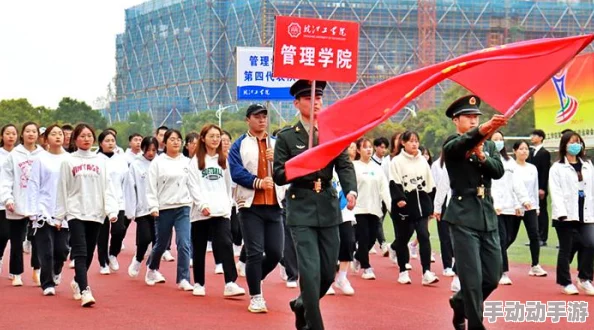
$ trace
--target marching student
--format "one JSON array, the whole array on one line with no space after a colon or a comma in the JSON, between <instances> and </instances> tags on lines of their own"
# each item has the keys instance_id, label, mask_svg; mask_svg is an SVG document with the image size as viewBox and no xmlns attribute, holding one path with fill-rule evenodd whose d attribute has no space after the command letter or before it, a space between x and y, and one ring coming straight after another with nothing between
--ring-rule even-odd
<instances>
[{"instance_id":1,"label":"marching student","mask_svg":"<svg viewBox=\"0 0 594 330\"><path fill-rule=\"evenodd\" d=\"M574 243L582 255L578 261L578 275L577 286L588 295L594 295L594 287L592 283L592 276L594 269L594 169L591 163L585 160L585 152L580 135L572 131L568 131L562 135L559 147L559 160L552 165L549 174L549 184L552 209L553 225L557 233L559 241L559 247L556 272L556 283L562 287L562 292L569 295L579 294L578 290L571 280L570 265Z\"/></svg>"},{"instance_id":2,"label":"marching student","mask_svg":"<svg viewBox=\"0 0 594 330\"><path fill-rule=\"evenodd\" d=\"M119 264L117 257L121 251L123 241L125 237L127 229L130 223L129 219L125 217L125 207L123 190L124 182L128 173L128 164L123 155L117 153L116 136L111 130L104 130L98 137L99 146L98 155L105 160L107 174L114 190L115 197L118 202L119 211L117 221L112 224L110 221L104 221L98 240L97 254L100 267L100 274L105 275L109 275L111 271L119 271Z\"/></svg>"},{"instance_id":3,"label":"marching student","mask_svg":"<svg viewBox=\"0 0 594 330\"><path fill-rule=\"evenodd\" d=\"M526 141L517 141L513 146L514 153L516 158L516 165L515 170L517 173L517 179L525 186L527 193L527 201L523 203L524 209L520 208L516 208L516 216L508 226L508 241L507 248L512 245L517 236L521 222L523 222L530 242L530 250L532 263L528 275L538 277L547 276L547 272L539 265L540 245L540 240L538 227L539 197L538 193L539 189L538 178L538 174L536 166L526 162L529 155L529 147Z\"/></svg>"},{"instance_id":4,"label":"marching student","mask_svg":"<svg viewBox=\"0 0 594 330\"><path fill-rule=\"evenodd\" d=\"M9 154L17 144L18 134L16 126L12 124L6 124L0 131L0 173L3 171L2 168ZM6 217L6 212L4 202L0 199L0 274L2 273L3 263L2 257L6 248L7 244L10 239L9 223Z\"/></svg>"},{"instance_id":5,"label":"marching student","mask_svg":"<svg viewBox=\"0 0 594 330\"><path fill-rule=\"evenodd\" d=\"M419 149L419 137L416 132L406 131L400 136L401 152L392 161L390 169L390 186L392 215L397 228L396 246L400 271L398 282L402 284L410 284L411 282L406 265L409 255L407 244L415 230L419 241L422 270L422 285L430 285L440 280L430 269L431 263L431 246L428 225L429 215L433 214L434 207L430 195L435 188L429 165Z\"/></svg>"},{"instance_id":6,"label":"marching student","mask_svg":"<svg viewBox=\"0 0 594 330\"><path fill-rule=\"evenodd\" d=\"M430 164L433 179L436 184L436 191L434 199L434 216L437 220L436 222L440 244L441 256L443 267L443 275L447 277L455 277L455 273L453 270L453 248L449 232L449 224L445 221L441 221L441 215L445 214L445 209L451 197L451 190L449 187L449 179L443 157L443 152L441 152L439 158ZM446 180L442 185L441 180Z\"/></svg>"},{"instance_id":7,"label":"marching student","mask_svg":"<svg viewBox=\"0 0 594 330\"><path fill-rule=\"evenodd\" d=\"M125 216L131 221L136 221L136 253L131 263L128 268L128 273L130 277L137 277L139 273L141 265L150 244L154 246L156 241L155 226L155 218L150 213L147 196L149 181L148 174L150 165L156 156L159 145L157 139L153 137L144 137L141 143L141 149L142 155L135 159L131 164L124 185L124 194Z\"/></svg>"},{"instance_id":8,"label":"marching student","mask_svg":"<svg viewBox=\"0 0 594 330\"><path fill-rule=\"evenodd\" d=\"M374 152L371 159L382 168L384 161L389 162L390 158L387 154L389 145L388 139L384 137L380 137L373 140ZM383 256L386 257L389 255L389 246L386 242L384 231L383 227L384 219L388 211L388 207L382 202L382 214L378 227L377 234L376 238L381 251ZM374 246L370 251L370 253L375 250ZM388 177L386 174L386 179Z\"/></svg>"},{"instance_id":9,"label":"marching student","mask_svg":"<svg viewBox=\"0 0 594 330\"><path fill-rule=\"evenodd\" d=\"M60 174L60 167L63 161L69 156L62 146L64 137L61 127L55 124L48 127L44 133L44 138L48 146L48 150L40 152L35 158L32 164L27 189L27 198L28 212L31 216L33 231L41 266L40 278L43 295L52 296L56 294L55 287L61 283L63 266L68 254L68 241L69 233L67 220L56 220L56 204Z\"/></svg>"},{"instance_id":10,"label":"marching student","mask_svg":"<svg viewBox=\"0 0 594 330\"><path fill-rule=\"evenodd\" d=\"M361 267L363 269L362 278L368 280L374 280L376 277L369 261L369 252L375 241L382 212L382 202L387 205L391 205L391 200L388 181L383 172L381 167L371 159L373 151L372 142L366 138L362 138L357 141L357 155L353 163L356 175L357 189L359 198L354 209L356 220L355 232L358 245L353 263L353 268L358 271Z\"/></svg>"},{"instance_id":11,"label":"marching student","mask_svg":"<svg viewBox=\"0 0 594 330\"><path fill-rule=\"evenodd\" d=\"M155 138L158 140L159 144L159 148L157 152L158 156L162 154L165 147L164 134L168 131L168 127L166 126L159 126L155 132ZM166 250L164 253L162 258L164 261L171 262L175 261L175 259L171 253L171 248L172 236L170 236L168 241Z\"/></svg>"},{"instance_id":12,"label":"marching student","mask_svg":"<svg viewBox=\"0 0 594 330\"><path fill-rule=\"evenodd\" d=\"M0 176L0 199L4 204L6 208L6 217L8 220L11 246L10 261L10 272L13 276L12 281L12 286L22 286L23 260L23 247L22 243L26 235L27 226L29 222L27 208L27 195L26 190L30 173L31 165L35 156L36 156L44 150L36 144L38 137L38 125L32 122L26 122L21 131L20 140L21 144L14 148L9 154L3 166ZM32 242L31 265L34 269L33 274L33 280L35 285L40 285L39 277L40 273L40 265L35 242Z\"/></svg>"},{"instance_id":13,"label":"marching student","mask_svg":"<svg viewBox=\"0 0 594 330\"><path fill-rule=\"evenodd\" d=\"M71 140L71 136L74 128L71 124L66 124L61 127L64 134L64 136L63 147L66 152L71 153L72 151L71 149L70 151Z\"/></svg>"},{"instance_id":14,"label":"marching student","mask_svg":"<svg viewBox=\"0 0 594 330\"><path fill-rule=\"evenodd\" d=\"M103 131L110 132L116 137L116 139L115 145L113 151L115 154L125 155L125 151L121 147L117 146L117 132L114 128L110 127L109 127Z\"/></svg>"},{"instance_id":15,"label":"marching student","mask_svg":"<svg viewBox=\"0 0 594 330\"><path fill-rule=\"evenodd\" d=\"M161 259L166 250L173 228L175 228L177 249L178 253L176 283L182 291L193 291L193 287L190 283L190 274L189 270L190 260L190 209L192 202L188 180L189 166L189 159L182 154L182 135L178 130L168 129L164 136L165 146L162 154L154 159L149 166L149 188L147 194L149 208L152 216L156 218L156 242L149 258L145 282L150 286L166 281L159 271Z\"/></svg>"},{"instance_id":16,"label":"marching student","mask_svg":"<svg viewBox=\"0 0 594 330\"><path fill-rule=\"evenodd\" d=\"M117 221L118 205L107 171L105 159L90 150L95 140L95 134L93 128L86 124L82 123L76 126L72 134L70 150L74 150L61 164L55 217L58 221L67 220L70 234L71 257L75 262L75 276L71 284L74 300L81 300L81 307L88 307L96 303L88 282L87 272L91 264L102 224L108 216L108 221L113 222Z\"/></svg>"},{"instance_id":17,"label":"marching student","mask_svg":"<svg viewBox=\"0 0 594 330\"><path fill-rule=\"evenodd\" d=\"M134 133L129 136L129 146L124 155L129 166L139 155L142 155L141 144L141 143L143 139L142 135L141 135L137 133Z\"/></svg>"},{"instance_id":18,"label":"marching student","mask_svg":"<svg viewBox=\"0 0 594 330\"><path fill-rule=\"evenodd\" d=\"M191 160L189 173L190 191L194 203L192 208L191 221L191 233L194 261L193 273L195 284L193 290L193 296L205 296L205 258L207 241L212 227L214 249L218 254L224 270L225 285L224 292L225 297L244 295L246 291L236 284L237 276L233 255L230 221L232 203L231 186L231 179L226 158L221 145L221 128L211 124L203 127L199 135L199 141L195 156Z\"/></svg>"},{"instance_id":19,"label":"marching student","mask_svg":"<svg viewBox=\"0 0 594 330\"><path fill-rule=\"evenodd\" d=\"M192 159L196 154L198 148L199 138L199 134L195 132L191 132L187 134L186 134L184 146L183 151L183 155L189 159Z\"/></svg>"},{"instance_id":20,"label":"marching student","mask_svg":"<svg viewBox=\"0 0 594 330\"><path fill-rule=\"evenodd\" d=\"M243 275L238 271L240 276L245 276L245 266L246 256L245 249L243 246L243 237L241 232L241 228L237 211L236 199L237 185L236 183L232 181L231 184L233 201L233 205L231 213L231 229L233 240L234 256L239 257L239 262L243 262ZM222 150L227 158L231 145L232 137L230 133L224 130L221 138Z\"/></svg>"}]
</instances>

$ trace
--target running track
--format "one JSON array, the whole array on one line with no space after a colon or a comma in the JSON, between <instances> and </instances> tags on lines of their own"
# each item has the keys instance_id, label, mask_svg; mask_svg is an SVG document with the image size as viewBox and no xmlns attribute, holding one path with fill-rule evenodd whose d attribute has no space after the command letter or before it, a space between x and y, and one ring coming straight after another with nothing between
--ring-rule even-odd
<instances>
[{"instance_id":1,"label":"running track","mask_svg":"<svg viewBox=\"0 0 594 330\"><path fill-rule=\"evenodd\" d=\"M73 270L65 269L63 284L59 286L55 297L43 297L40 288L31 286L31 271L28 267L24 276L25 287L12 288L8 279L8 252L4 257L5 262L0 283L0 303L2 329L63 329L65 324L79 326L85 329L192 329L293 329L294 317L288 306L288 301L297 295L299 289L287 289L280 279L278 269L272 272L266 280L263 289L269 312L265 314L252 314L247 311L249 300L248 296L231 299L223 299L223 275L215 275L212 254L207 255L207 297L193 297L191 293L178 290L175 285L175 263L162 263L161 270L169 282L155 287L148 287L144 282L144 266L138 278L132 279L127 274L127 268L135 249L133 235L135 228L132 224L126 242L126 248L119 257L121 270L106 276L99 275L96 256L88 277L98 304L89 309L84 309L72 299L69 283L73 276ZM412 285L401 285L397 283L398 268L387 259L372 254L371 261L378 279L374 281L366 281L353 274L348 274L357 294L352 297L339 295L325 297L321 303L326 329L421 329L432 330L451 329L451 310L448 303L450 279L441 276L441 262L433 263L433 269L440 277L441 281L434 287L421 287L420 262L413 259ZM511 277L515 285L499 288L489 300L515 300L523 302L527 300L547 301L554 300L584 300L590 303L589 310L590 316L585 324L567 323L564 318L557 325L548 320L537 327L547 329L593 329L594 319L594 298L583 295L569 297L561 294L554 282L554 269L548 268L549 276L545 278L531 278L527 276L527 265L512 265ZM538 325L527 323L506 323L501 319L496 324L485 323L488 329L533 329ZM247 290L246 278L239 278L238 283ZM25 255L26 267L29 262L29 255Z\"/></svg>"}]
</instances>

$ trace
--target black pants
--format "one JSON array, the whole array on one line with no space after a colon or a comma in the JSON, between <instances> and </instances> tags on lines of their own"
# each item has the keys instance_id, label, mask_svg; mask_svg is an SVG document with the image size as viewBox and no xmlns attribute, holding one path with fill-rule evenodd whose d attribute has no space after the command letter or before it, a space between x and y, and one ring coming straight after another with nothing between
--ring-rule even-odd
<instances>
[{"instance_id":1,"label":"black pants","mask_svg":"<svg viewBox=\"0 0 594 330\"><path fill-rule=\"evenodd\" d=\"M575 221L555 221L554 226L556 230L559 242L559 248L557 262L556 277L557 275L556 283L562 286L566 286L572 283L570 271L570 264L572 256L572 250L578 250L578 278L584 280L592 280L594 272L594 224L586 224Z\"/></svg>"},{"instance_id":2,"label":"black pants","mask_svg":"<svg viewBox=\"0 0 594 330\"><path fill-rule=\"evenodd\" d=\"M284 227L284 243L283 256L280 262L285 269L287 276L287 281L298 281L298 266L296 250L295 246L290 229L286 223L286 209L283 209L281 213L282 215Z\"/></svg>"},{"instance_id":3,"label":"black pants","mask_svg":"<svg viewBox=\"0 0 594 330\"><path fill-rule=\"evenodd\" d=\"M523 221L529 239L532 264L534 266L539 264L540 242L538 218L536 210L525 211L523 218L515 216L509 219L507 237L508 235L508 242L505 246L507 250L515 241L520 227L520 223ZM502 245L502 251L504 246Z\"/></svg>"},{"instance_id":4,"label":"black pants","mask_svg":"<svg viewBox=\"0 0 594 330\"><path fill-rule=\"evenodd\" d=\"M222 217L217 217L204 220L195 221L191 223L191 236L194 262L193 269L194 282L204 286L205 282L205 261L206 249L210 228L214 228L213 245L213 251L215 246L219 254L220 260L223 266L225 283L235 282L237 279L237 272L234 263L231 229L230 226L230 220Z\"/></svg>"},{"instance_id":5,"label":"black pants","mask_svg":"<svg viewBox=\"0 0 594 330\"><path fill-rule=\"evenodd\" d=\"M209 230L208 236L207 238L208 242L211 242L212 246L213 258L216 265L221 264L222 264L222 259L219 252L215 247L213 243L215 235L215 227L210 225Z\"/></svg>"},{"instance_id":6,"label":"black pants","mask_svg":"<svg viewBox=\"0 0 594 330\"><path fill-rule=\"evenodd\" d=\"M396 238L396 251L398 258L398 264L401 272L406 271L406 263L410 260L409 251L407 245L413 234L415 231L419 244L419 249L423 274L428 270L430 270L431 260L431 251L430 234L428 228L428 217L415 220L408 220L410 219L396 221L398 235Z\"/></svg>"},{"instance_id":7,"label":"black pants","mask_svg":"<svg viewBox=\"0 0 594 330\"><path fill-rule=\"evenodd\" d=\"M509 272L509 264L507 252L507 249L509 241L509 235L510 227L512 223L516 217L515 215L506 215L502 214L498 216L498 228L499 240L501 249L502 261L502 272Z\"/></svg>"},{"instance_id":8,"label":"black pants","mask_svg":"<svg viewBox=\"0 0 594 330\"><path fill-rule=\"evenodd\" d=\"M386 242L383 226L384 220L388 211L384 202L382 202L382 215L379 219L378 227L377 228L376 239L381 248L381 245Z\"/></svg>"},{"instance_id":9,"label":"black pants","mask_svg":"<svg viewBox=\"0 0 594 330\"><path fill-rule=\"evenodd\" d=\"M116 222L112 223L106 218L101 228L98 240L97 250L98 254L98 260L101 267L108 265L108 256L118 256L121 251L122 244L128 227L131 221L124 215L124 211L120 211L118 214L118 219ZM111 234L111 241L110 238L110 232Z\"/></svg>"},{"instance_id":10,"label":"black pants","mask_svg":"<svg viewBox=\"0 0 594 330\"><path fill-rule=\"evenodd\" d=\"M68 222L70 233L71 259L75 260L75 274L74 279L79 286L81 291L86 290L88 284L87 273L93 258L93 254L95 250L102 225L101 223L74 219Z\"/></svg>"},{"instance_id":11,"label":"black pants","mask_svg":"<svg viewBox=\"0 0 594 330\"><path fill-rule=\"evenodd\" d=\"M156 241L155 223L155 219L152 215L148 215L134 219L136 222L136 244L137 248L136 253L136 260L140 263L142 262L150 243L154 246Z\"/></svg>"},{"instance_id":12,"label":"black pants","mask_svg":"<svg viewBox=\"0 0 594 330\"><path fill-rule=\"evenodd\" d=\"M9 270L10 274L16 275L20 275L24 272L23 249L23 242L26 236L26 228L29 221L28 219L23 219L15 220L7 220L9 225L10 239L11 246L10 253L10 263Z\"/></svg>"},{"instance_id":13,"label":"black pants","mask_svg":"<svg viewBox=\"0 0 594 330\"><path fill-rule=\"evenodd\" d=\"M539 236L541 241L546 243L548 239L549 225L549 221L548 206L547 201L548 193L545 193L544 199L539 199L539 204L540 212L538 216L538 226Z\"/></svg>"},{"instance_id":14,"label":"black pants","mask_svg":"<svg viewBox=\"0 0 594 330\"><path fill-rule=\"evenodd\" d=\"M35 230L34 239L38 248L39 255L39 259L41 266L41 273L40 278L42 290L55 286L54 279L54 275L61 274L64 263L66 261L68 254L68 234L69 230L66 228L58 229L45 223L42 227Z\"/></svg>"},{"instance_id":15,"label":"black pants","mask_svg":"<svg viewBox=\"0 0 594 330\"><path fill-rule=\"evenodd\" d=\"M239 216L247 254L246 271L246 277L251 297L252 296L261 294L261 282L277 265L281 259L284 245L284 235L281 208L278 206L272 206L256 205L249 208L242 208L239 212Z\"/></svg>"},{"instance_id":16,"label":"black pants","mask_svg":"<svg viewBox=\"0 0 594 330\"><path fill-rule=\"evenodd\" d=\"M36 241L34 238L34 230L32 227L32 223L27 217L26 239L31 243L30 264L31 268L35 270L39 270L41 267L39 252Z\"/></svg>"},{"instance_id":17,"label":"black pants","mask_svg":"<svg viewBox=\"0 0 594 330\"><path fill-rule=\"evenodd\" d=\"M353 225L351 221L341 223L339 226L340 244L338 259L338 261L343 262L348 262L353 261L353 257L355 238L355 230Z\"/></svg>"},{"instance_id":18,"label":"black pants","mask_svg":"<svg viewBox=\"0 0 594 330\"><path fill-rule=\"evenodd\" d=\"M355 232L357 244L357 249L355 253L355 259L360 262L362 269L370 268L369 255L369 251L375 243L377 232L377 228L379 225L379 219L376 215L370 214L355 214L356 219Z\"/></svg>"},{"instance_id":19,"label":"black pants","mask_svg":"<svg viewBox=\"0 0 594 330\"><path fill-rule=\"evenodd\" d=\"M237 246L241 246L243 238L241 230L241 226L239 220L239 219L235 205L232 209L231 216L231 229L233 244Z\"/></svg>"},{"instance_id":20,"label":"black pants","mask_svg":"<svg viewBox=\"0 0 594 330\"><path fill-rule=\"evenodd\" d=\"M438 233L438 237L440 241L440 245L442 262L444 269L453 267L453 247L450 233L449 228L450 226L448 222L443 220L443 216L446 211L446 206L448 201L447 198L443 201L441 212L442 218L440 221L436 221L437 225Z\"/></svg>"},{"instance_id":21,"label":"black pants","mask_svg":"<svg viewBox=\"0 0 594 330\"><path fill-rule=\"evenodd\" d=\"M0 260L1 260L9 240L10 240L10 229L8 221L10 221L6 219L6 211L4 210L0 210Z\"/></svg>"}]
</instances>

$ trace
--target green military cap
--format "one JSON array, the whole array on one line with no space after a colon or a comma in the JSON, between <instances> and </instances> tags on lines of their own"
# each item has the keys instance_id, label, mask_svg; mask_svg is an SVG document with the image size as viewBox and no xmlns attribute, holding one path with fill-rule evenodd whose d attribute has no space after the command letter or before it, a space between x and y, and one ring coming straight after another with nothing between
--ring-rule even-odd
<instances>
[{"instance_id":1,"label":"green military cap","mask_svg":"<svg viewBox=\"0 0 594 330\"><path fill-rule=\"evenodd\" d=\"M479 108L481 101L479 97L475 95L468 95L463 97L462 97L455 101L447 108L446 112L446 116L450 118L454 118L461 115L483 115Z\"/></svg>"},{"instance_id":2,"label":"green military cap","mask_svg":"<svg viewBox=\"0 0 594 330\"><path fill-rule=\"evenodd\" d=\"M290 94L297 99L298 98L303 96L307 96L311 95L312 80L298 80L291 86L290 90ZM323 96L323 92L325 88L327 83L324 81L319 81L315 80L315 96Z\"/></svg>"}]
</instances>

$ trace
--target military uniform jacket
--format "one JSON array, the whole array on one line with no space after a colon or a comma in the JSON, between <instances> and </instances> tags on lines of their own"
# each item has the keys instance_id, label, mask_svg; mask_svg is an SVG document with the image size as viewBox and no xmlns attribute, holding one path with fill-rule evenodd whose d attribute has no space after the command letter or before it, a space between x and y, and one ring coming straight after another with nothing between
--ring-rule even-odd
<instances>
[{"instance_id":1,"label":"military uniform jacket","mask_svg":"<svg viewBox=\"0 0 594 330\"><path fill-rule=\"evenodd\" d=\"M309 134L301 122L293 126L285 128L278 133L274 154L273 178L275 183L280 186L290 184L286 195L287 209L287 225L292 226L327 227L342 224L341 212L337 192L331 182L334 169L338 175L343 192L357 192L357 185L354 167L345 150L325 167L315 172L288 182L285 173L285 163L308 149ZM323 188L319 193L313 190L313 184L320 178Z\"/></svg>"},{"instance_id":2,"label":"military uniform jacket","mask_svg":"<svg viewBox=\"0 0 594 330\"><path fill-rule=\"evenodd\" d=\"M467 159L466 153L479 144L483 137L479 132L478 127L464 134L452 136L447 139L443 149L444 157L452 191L452 197L443 219L452 224L468 227L480 231L491 231L498 228L497 216L494 209L492 197L490 193L492 179L500 179L505 172L499 155L492 141L485 141L483 149L487 159L483 162L479 162L475 154ZM487 192L483 198L478 196L476 190L483 185Z\"/></svg>"}]
</instances>

